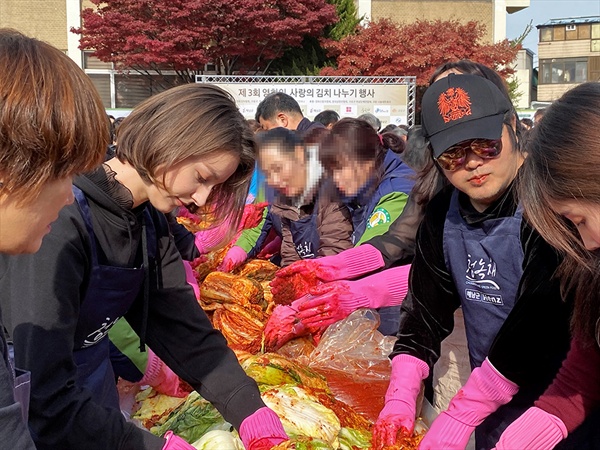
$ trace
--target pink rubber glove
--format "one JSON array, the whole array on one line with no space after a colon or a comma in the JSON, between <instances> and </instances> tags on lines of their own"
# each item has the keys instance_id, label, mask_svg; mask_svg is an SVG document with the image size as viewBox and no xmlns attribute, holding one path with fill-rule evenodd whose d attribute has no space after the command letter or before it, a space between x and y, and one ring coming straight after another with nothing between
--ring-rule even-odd
<instances>
[{"instance_id":1,"label":"pink rubber glove","mask_svg":"<svg viewBox=\"0 0 600 450\"><path fill-rule=\"evenodd\" d=\"M182 398L187 396L192 389L176 375L152 350L148 348L148 363L143 377L138 383L141 385L149 385L162 394L174 397L178 397Z\"/></svg>"},{"instance_id":2,"label":"pink rubber glove","mask_svg":"<svg viewBox=\"0 0 600 450\"><path fill-rule=\"evenodd\" d=\"M259 409L254 413L244 419L240 426L239 433L241 439L246 449L247 450L269 450L274 446L289 439L284 429L278 416L272 410L265 406Z\"/></svg>"},{"instance_id":3,"label":"pink rubber glove","mask_svg":"<svg viewBox=\"0 0 600 450\"><path fill-rule=\"evenodd\" d=\"M486 358L481 367L475 368L464 385L452 399L447 410L442 412L434 422L420 444L419 450L436 449L464 449L474 429L501 406L509 402L518 391L518 386L501 375Z\"/></svg>"},{"instance_id":4,"label":"pink rubber glove","mask_svg":"<svg viewBox=\"0 0 600 450\"><path fill-rule=\"evenodd\" d=\"M374 247L368 244L346 250L336 255L315 259L309 259L298 261L278 271L275 278L271 283L272 292L276 296L278 290L284 288L288 282L288 278L295 276L301 276L311 280L316 279L325 282L353 279L359 276L376 270L384 266L383 258L380 252ZM308 289L304 292L297 292L297 298L308 293ZM309 288L315 285L315 283L310 283Z\"/></svg>"},{"instance_id":5,"label":"pink rubber glove","mask_svg":"<svg viewBox=\"0 0 600 450\"><path fill-rule=\"evenodd\" d=\"M304 326L297 316L298 311L295 304L290 305L278 305L273 311L267 322L264 330L265 342L265 346L268 351L273 351L277 350L287 342L294 338L311 334L311 330Z\"/></svg>"},{"instance_id":6,"label":"pink rubber glove","mask_svg":"<svg viewBox=\"0 0 600 450\"><path fill-rule=\"evenodd\" d=\"M416 401L421 388L421 383L429 374L429 366L423 361L408 354L400 354L392 359L392 369L389 386L385 396L385 405L378 418L373 430L373 448L378 449L395 444L399 432L403 427L409 432L413 431L416 412Z\"/></svg>"},{"instance_id":7,"label":"pink rubber glove","mask_svg":"<svg viewBox=\"0 0 600 450\"><path fill-rule=\"evenodd\" d=\"M226 220L218 226L202 231L195 232L195 244L200 254L206 254L219 245L224 239L231 225L229 220Z\"/></svg>"},{"instance_id":8,"label":"pink rubber glove","mask_svg":"<svg viewBox=\"0 0 600 450\"><path fill-rule=\"evenodd\" d=\"M221 263L217 268L218 271L225 272L230 272L232 271L246 261L248 255L241 247L233 245L229 250Z\"/></svg>"},{"instance_id":9,"label":"pink rubber glove","mask_svg":"<svg viewBox=\"0 0 600 450\"><path fill-rule=\"evenodd\" d=\"M189 285L193 288L195 295L196 299L198 299L200 294L199 289L198 283L193 270L190 263L187 261L183 261L184 266L186 275L186 280Z\"/></svg>"},{"instance_id":10,"label":"pink rubber glove","mask_svg":"<svg viewBox=\"0 0 600 450\"><path fill-rule=\"evenodd\" d=\"M346 317L354 311L360 308L377 308L400 305L405 297L408 290L408 278L410 270L410 264L386 270L355 281L336 281L318 286L310 290L311 299L305 301L298 305L298 317L306 327L326 327Z\"/></svg>"},{"instance_id":11,"label":"pink rubber glove","mask_svg":"<svg viewBox=\"0 0 600 450\"><path fill-rule=\"evenodd\" d=\"M565 424L556 416L536 407L531 407L509 426L505 429L494 449L501 450L526 449L529 450L544 450L552 448L569 435L568 434Z\"/></svg>"},{"instance_id":12,"label":"pink rubber glove","mask_svg":"<svg viewBox=\"0 0 600 450\"><path fill-rule=\"evenodd\" d=\"M163 450L195 450L195 448L184 440L178 436L174 435L172 431L168 431L164 436L166 440L166 444L163 446Z\"/></svg>"}]
</instances>

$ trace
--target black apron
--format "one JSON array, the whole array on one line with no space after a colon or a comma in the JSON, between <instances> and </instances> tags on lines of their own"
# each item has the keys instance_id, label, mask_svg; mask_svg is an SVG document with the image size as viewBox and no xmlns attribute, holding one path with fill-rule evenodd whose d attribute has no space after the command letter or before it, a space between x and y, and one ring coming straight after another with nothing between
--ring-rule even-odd
<instances>
[{"instance_id":1,"label":"black apron","mask_svg":"<svg viewBox=\"0 0 600 450\"><path fill-rule=\"evenodd\" d=\"M28 422L28 416L30 399L31 383L31 372L16 368L14 364L14 346L10 343L6 343L3 335L0 340L0 345L6 346L4 353L7 357L6 363L9 371L13 379L13 391L15 402L19 403L23 420L26 425ZM5 333L0 324L0 333Z\"/></svg>"},{"instance_id":2,"label":"black apron","mask_svg":"<svg viewBox=\"0 0 600 450\"><path fill-rule=\"evenodd\" d=\"M317 204L313 210L313 213L295 221L288 221L289 227L294 245L298 254L301 259L309 259L316 258L317 256L320 245L320 238L317 227Z\"/></svg>"},{"instance_id":3,"label":"black apron","mask_svg":"<svg viewBox=\"0 0 600 450\"><path fill-rule=\"evenodd\" d=\"M75 336L73 356L78 369L76 384L80 387L90 391L95 402L102 405L115 408L119 407L114 373L109 356L109 341L107 333L117 320L125 314L137 297L143 284L145 272L143 265L137 268L123 268L99 264L97 246L92 223L92 215L85 194L74 185L73 190L90 238L91 246L92 264L90 278L85 297L81 305ZM156 240L151 218L147 210L144 210L145 220L148 227L147 232L149 246L148 253L150 259L154 257Z\"/></svg>"}]
</instances>

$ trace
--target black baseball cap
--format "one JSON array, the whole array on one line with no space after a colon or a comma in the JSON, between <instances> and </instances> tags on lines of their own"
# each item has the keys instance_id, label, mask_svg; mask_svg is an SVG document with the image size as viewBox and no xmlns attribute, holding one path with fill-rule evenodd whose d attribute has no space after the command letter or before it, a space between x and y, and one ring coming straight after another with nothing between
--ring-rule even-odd
<instances>
[{"instance_id":1,"label":"black baseball cap","mask_svg":"<svg viewBox=\"0 0 600 450\"><path fill-rule=\"evenodd\" d=\"M451 74L432 84L424 94L422 102L422 127L432 147L434 159L438 157L451 146L469 139L499 139L502 133L504 114L512 109L511 103L495 84L489 80L479 76L463 74Z\"/></svg>"}]
</instances>

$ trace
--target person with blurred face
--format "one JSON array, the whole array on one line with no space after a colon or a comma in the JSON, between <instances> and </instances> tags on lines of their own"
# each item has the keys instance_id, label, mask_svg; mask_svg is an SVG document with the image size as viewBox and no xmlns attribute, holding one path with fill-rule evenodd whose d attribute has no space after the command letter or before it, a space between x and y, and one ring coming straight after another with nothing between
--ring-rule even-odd
<instances>
[{"instance_id":1,"label":"person with blurred face","mask_svg":"<svg viewBox=\"0 0 600 450\"><path fill-rule=\"evenodd\" d=\"M0 29L0 252L3 256L33 253L38 251L63 207L74 201L71 185L74 175L91 169L100 164L109 141L108 122L102 103L89 78L62 52L52 46L9 29ZM34 449L35 447L26 424L29 405L30 374L13 368L4 334L3 317L11 311L4 305L0 314L0 440L3 448L18 449ZM0 278L6 279L10 276L4 261L0 261ZM6 295L6 290L2 290L2 300Z\"/></svg>"},{"instance_id":2,"label":"person with blurred face","mask_svg":"<svg viewBox=\"0 0 600 450\"><path fill-rule=\"evenodd\" d=\"M564 292L574 292L575 304L571 324L573 335L569 352L553 383L529 409L505 430L496 446L497 450L507 450L516 448L539 449L594 449L600 447L600 317L600 182L600 83L592 82L582 84L568 91L545 111L544 118L533 129L527 148L528 155L518 182L518 192L525 212L535 228L564 258L557 272Z\"/></svg>"},{"instance_id":3,"label":"person with blurred face","mask_svg":"<svg viewBox=\"0 0 600 450\"><path fill-rule=\"evenodd\" d=\"M336 123L329 133L325 133L320 150L320 161L332 179L351 215L353 227L352 244L357 246L374 237L386 233L389 227L402 212L413 184L414 173L398 156L405 149L404 140L391 132L380 137L368 122L359 119L345 118ZM373 308L378 311L380 318L379 331L386 335L393 335L398 331L400 304L406 294L410 266L403 266L379 274L350 281L336 281L311 288L308 296L297 300L290 306L277 306L265 329L266 342L270 347L277 348L296 335L294 330L302 329L294 323L303 323L303 330L323 330L361 307ZM272 283L272 293L286 288L287 281ZM296 263L296 267L311 266L310 260ZM281 316L295 317L295 321L282 321Z\"/></svg>"},{"instance_id":4,"label":"person with blurred face","mask_svg":"<svg viewBox=\"0 0 600 450\"><path fill-rule=\"evenodd\" d=\"M29 424L37 448L86 449L136 448L161 450L192 449L191 445L170 432L160 438L125 420L121 413L110 354L108 332L123 316L139 337L139 351L146 352L146 345L178 376L209 400L237 430L247 449L268 448L288 439L277 415L263 404L256 383L246 375L221 334L213 328L186 281L184 266L164 215L183 205L215 224L228 223L235 230L242 213L255 160L253 135L231 96L213 85L189 84L162 92L141 103L120 125L115 156L99 167L75 178L69 200L76 199L62 210L36 255L0 258L0 263L6 270L0 282L7 329L13 338L16 364L30 370L32 391ZM65 198L67 189L58 191Z\"/></svg>"},{"instance_id":5,"label":"person with blurred face","mask_svg":"<svg viewBox=\"0 0 600 450\"><path fill-rule=\"evenodd\" d=\"M265 174L267 185L276 192L276 199L266 212L262 222L255 229L245 230L226 255L218 270L231 271L247 259L259 253L270 233L274 233L281 241L281 247L279 251L280 265L285 267L295 261L337 254L351 246L352 225L349 212L344 204L335 200L335 187L326 175L319 160L319 145L320 135L327 132L325 128L314 130L304 141L293 131L280 127L261 133L258 137L258 162L260 169Z\"/></svg>"},{"instance_id":6,"label":"person with blurred face","mask_svg":"<svg viewBox=\"0 0 600 450\"><path fill-rule=\"evenodd\" d=\"M515 195L514 182L526 156L517 137L517 116L511 103L495 84L479 76L451 74L428 87L422 101L422 126L434 163L448 183L428 204L417 235L416 255L412 264L408 294L401 306L400 329L392 355L392 372L385 405L374 428L374 448L393 444L402 428L412 430L417 410L416 401L422 381L427 378L440 354L440 344L453 330L455 309L462 306L472 372L465 384L433 423L420 445L421 449L464 449L474 431L477 449L489 449L494 446L505 427L517 416L527 409L553 379L568 348L570 305L564 302L554 274L561 258L525 221Z\"/></svg>"}]
</instances>

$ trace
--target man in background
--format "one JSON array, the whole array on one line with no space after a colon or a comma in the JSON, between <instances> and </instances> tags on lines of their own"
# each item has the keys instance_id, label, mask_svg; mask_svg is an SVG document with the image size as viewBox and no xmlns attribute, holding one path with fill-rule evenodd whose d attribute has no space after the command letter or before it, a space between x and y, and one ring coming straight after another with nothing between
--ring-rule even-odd
<instances>
[{"instance_id":1,"label":"man in background","mask_svg":"<svg viewBox=\"0 0 600 450\"><path fill-rule=\"evenodd\" d=\"M331 129L336 122L340 120L339 114L335 111L331 110L325 110L316 115L313 122L318 122L322 124L326 129Z\"/></svg>"},{"instance_id":2,"label":"man in background","mask_svg":"<svg viewBox=\"0 0 600 450\"><path fill-rule=\"evenodd\" d=\"M302 135L315 128L321 128L325 126L318 122L312 122L303 116L302 110L296 100L292 97L282 92L277 92L269 95L262 100L259 104L256 111L255 118L260 124L263 130L268 130L279 127L295 130Z\"/></svg>"}]
</instances>

